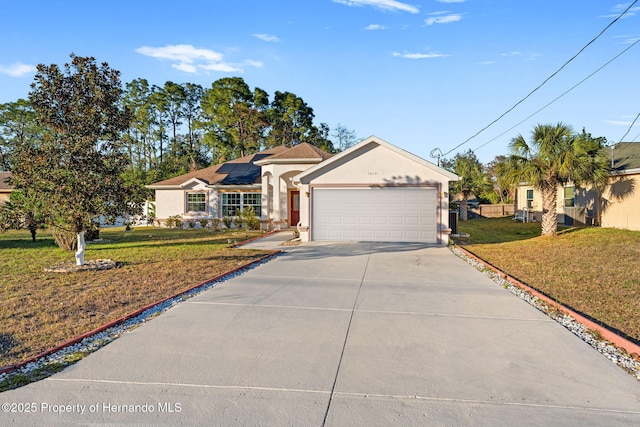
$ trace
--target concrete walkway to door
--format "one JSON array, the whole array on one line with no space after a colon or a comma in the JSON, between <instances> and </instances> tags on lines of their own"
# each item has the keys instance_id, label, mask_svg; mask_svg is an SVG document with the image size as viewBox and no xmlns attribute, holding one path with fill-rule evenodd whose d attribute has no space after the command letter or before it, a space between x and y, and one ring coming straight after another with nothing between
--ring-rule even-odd
<instances>
[{"instance_id":1,"label":"concrete walkway to door","mask_svg":"<svg viewBox=\"0 0 640 427\"><path fill-rule=\"evenodd\" d=\"M444 248L405 244L346 243L342 244L309 244L288 248L285 254L182 303L51 378L0 395L2 403L35 405L30 413L0 412L0 425L63 425L88 424L263 426L358 426L405 425L454 426L535 425L590 426L640 425L640 383L555 322L485 277Z\"/></svg>"}]
</instances>

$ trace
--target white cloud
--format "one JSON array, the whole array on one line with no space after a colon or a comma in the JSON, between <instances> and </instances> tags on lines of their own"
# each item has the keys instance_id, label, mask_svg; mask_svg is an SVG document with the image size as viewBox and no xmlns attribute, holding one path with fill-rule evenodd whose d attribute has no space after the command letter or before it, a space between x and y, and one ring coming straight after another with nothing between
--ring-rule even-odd
<instances>
[{"instance_id":1,"label":"white cloud","mask_svg":"<svg viewBox=\"0 0 640 427\"><path fill-rule=\"evenodd\" d=\"M379 9L386 10L406 12L410 13L415 14L419 13L419 9L412 5L394 0L332 0L336 3L343 4L349 6L363 6L368 5Z\"/></svg>"},{"instance_id":2,"label":"white cloud","mask_svg":"<svg viewBox=\"0 0 640 427\"><path fill-rule=\"evenodd\" d=\"M438 53L431 52L429 53L404 53L394 52L392 54L394 57L398 57L406 59L428 59L433 58L444 57L449 56L449 55Z\"/></svg>"},{"instance_id":3,"label":"white cloud","mask_svg":"<svg viewBox=\"0 0 640 427\"><path fill-rule=\"evenodd\" d=\"M511 51L509 52L504 52L500 54L500 56L509 58L513 58L518 57L525 61L530 61L537 60L540 56L541 58L541 54L534 52L528 52L524 53L519 51Z\"/></svg>"},{"instance_id":4,"label":"white cloud","mask_svg":"<svg viewBox=\"0 0 640 427\"><path fill-rule=\"evenodd\" d=\"M191 74L197 74L197 67L192 64L182 62L176 64L172 64L172 67L180 71Z\"/></svg>"},{"instance_id":5,"label":"white cloud","mask_svg":"<svg viewBox=\"0 0 640 427\"><path fill-rule=\"evenodd\" d=\"M33 65L28 64L24 64L20 62L17 62L8 66L0 65L0 74L5 74L11 77L17 77L15 78L21 77L27 74L35 73L37 68Z\"/></svg>"},{"instance_id":6,"label":"white cloud","mask_svg":"<svg viewBox=\"0 0 640 427\"><path fill-rule=\"evenodd\" d=\"M632 124L632 120L627 121L621 120L605 120L605 123L616 126L623 126L627 127L631 125ZM640 124L637 123L633 125L635 126L640 126Z\"/></svg>"},{"instance_id":7,"label":"white cloud","mask_svg":"<svg viewBox=\"0 0 640 427\"><path fill-rule=\"evenodd\" d=\"M252 67L257 68L262 68L264 64L260 61L251 60L249 59L250 60L245 60L245 64Z\"/></svg>"},{"instance_id":8,"label":"white cloud","mask_svg":"<svg viewBox=\"0 0 640 427\"><path fill-rule=\"evenodd\" d=\"M265 34L264 33L260 34L253 34L253 36L263 41L268 42L279 42L280 40L277 36L269 34Z\"/></svg>"},{"instance_id":9,"label":"white cloud","mask_svg":"<svg viewBox=\"0 0 640 427\"><path fill-rule=\"evenodd\" d=\"M212 62L222 61L223 55L208 49L195 48L194 46L181 44L182 45L168 45L164 47L152 47L144 46L136 49L136 52L148 56L182 62L191 63L198 60L202 60Z\"/></svg>"},{"instance_id":10,"label":"white cloud","mask_svg":"<svg viewBox=\"0 0 640 427\"><path fill-rule=\"evenodd\" d=\"M364 28L366 30L385 30L386 28L385 26L377 24L371 24Z\"/></svg>"},{"instance_id":11,"label":"white cloud","mask_svg":"<svg viewBox=\"0 0 640 427\"><path fill-rule=\"evenodd\" d=\"M443 24L455 22L462 20L462 15L458 14L449 14L449 12L435 12L430 14L431 16L425 20L425 24L428 25L439 24Z\"/></svg>"},{"instance_id":12,"label":"white cloud","mask_svg":"<svg viewBox=\"0 0 640 427\"><path fill-rule=\"evenodd\" d=\"M601 15L601 17L606 18L615 18L619 16L629 5L629 3L621 3L623 4L618 4L613 7L611 14L605 15ZM627 18L635 16L637 12L640 12L640 6L636 6L629 9L625 15L621 18Z\"/></svg>"},{"instance_id":13,"label":"white cloud","mask_svg":"<svg viewBox=\"0 0 640 427\"><path fill-rule=\"evenodd\" d=\"M169 45L162 47L153 47L145 46L135 49L137 53L159 59L173 61L172 67L183 72L191 74L197 74L199 70L223 72L242 72L243 70L240 65L226 62L222 54L209 49L197 48L191 45L179 44L181 45ZM246 60L245 65L258 67L263 65L256 61Z\"/></svg>"}]
</instances>

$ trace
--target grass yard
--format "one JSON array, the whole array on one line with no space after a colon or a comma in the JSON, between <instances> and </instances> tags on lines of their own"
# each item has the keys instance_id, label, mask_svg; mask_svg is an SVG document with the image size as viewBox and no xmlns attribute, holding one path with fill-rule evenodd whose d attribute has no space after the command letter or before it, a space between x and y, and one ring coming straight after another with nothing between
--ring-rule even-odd
<instances>
[{"instance_id":1,"label":"grass yard","mask_svg":"<svg viewBox=\"0 0 640 427\"><path fill-rule=\"evenodd\" d=\"M181 230L139 227L131 231L121 229L103 229L99 235L106 242L87 245L85 260L110 259L122 263L120 268L103 271L88 271L72 273L47 273L42 269L63 262L75 260L73 253L60 250L46 232L38 232L37 243L32 243L28 231L0 233L0 367L16 363L158 300L173 295L259 257L269 252L227 248L229 240L240 241L262 234L258 232L213 232L201 229Z\"/></svg>"},{"instance_id":2,"label":"grass yard","mask_svg":"<svg viewBox=\"0 0 640 427\"><path fill-rule=\"evenodd\" d=\"M456 239L456 243L493 265L564 304L612 328L616 329L640 343L640 232L602 228L572 228L561 230L558 237L540 237L540 224L523 224L507 218L471 220L459 223L459 230L471 236L465 239Z\"/></svg>"}]
</instances>

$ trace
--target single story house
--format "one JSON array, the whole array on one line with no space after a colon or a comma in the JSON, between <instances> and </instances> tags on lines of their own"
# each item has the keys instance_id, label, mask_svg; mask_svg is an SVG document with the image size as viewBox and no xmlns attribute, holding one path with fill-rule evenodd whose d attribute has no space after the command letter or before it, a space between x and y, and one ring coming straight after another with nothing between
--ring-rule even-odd
<instances>
[{"instance_id":1,"label":"single story house","mask_svg":"<svg viewBox=\"0 0 640 427\"><path fill-rule=\"evenodd\" d=\"M7 179L11 177L11 172L0 172L0 204L2 204L9 200L13 188L8 184Z\"/></svg>"},{"instance_id":2,"label":"single story house","mask_svg":"<svg viewBox=\"0 0 640 427\"><path fill-rule=\"evenodd\" d=\"M337 155L331 155L305 142L291 148L277 147L147 186L156 192L156 218L162 222L177 214L186 220L235 216L246 206L252 206L266 228L297 228L303 241L318 240L341 241L391 241L447 244L450 231L448 221L448 186L457 176L419 157L405 151L375 136L371 136Z\"/></svg>"},{"instance_id":3,"label":"single story house","mask_svg":"<svg viewBox=\"0 0 640 427\"><path fill-rule=\"evenodd\" d=\"M599 224L604 227L618 228L632 230L640 230L640 142L622 142L612 146L611 159L611 167L609 183L600 195L592 186L580 187L570 183L558 187L557 206L557 217L558 223L570 226L575 225L592 225ZM520 216L525 220L534 221L541 221L542 211L542 197L540 191L527 184L520 184L516 190L516 206Z\"/></svg>"}]
</instances>

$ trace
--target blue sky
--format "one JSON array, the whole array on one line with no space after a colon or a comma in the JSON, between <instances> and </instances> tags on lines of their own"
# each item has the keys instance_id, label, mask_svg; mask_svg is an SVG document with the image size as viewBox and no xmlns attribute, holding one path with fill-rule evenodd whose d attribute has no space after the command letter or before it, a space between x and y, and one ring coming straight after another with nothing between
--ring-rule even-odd
<instances>
[{"instance_id":1,"label":"blue sky","mask_svg":"<svg viewBox=\"0 0 640 427\"><path fill-rule=\"evenodd\" d=\"M538 86L599 33L632 2L601 0L437 0L423 1L375 0L346 0L120 1L81 1L1 0L0 65L0 104L27 97L37 63L66 63L71 52L81 56L92 56L121 71L123 84L139 77L161 86L165 81L197 83L209 88L217 78L242 76L250 87L260 87L272 95L276 90L293 92L314 109L316 125L323 121L333 128L339 123L355 131L361 139L373 134L429 160L432 149L447 153L488 125ZM570 64L504 118L446 156L472 148L484 163L508 151L508 142L519 133L527 137L535 124L561 121L617 143L640 111L640 46L632 44L640 39L640 2ZM625 49L629 50L593 76L531 118L524 120L588 76ZM640 139L640 119L624 140Z\"/></svg>"}]
</instances>

